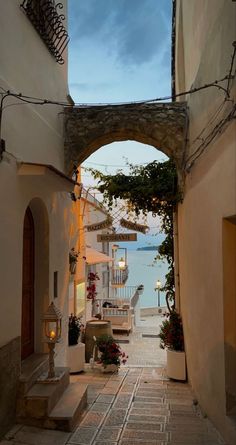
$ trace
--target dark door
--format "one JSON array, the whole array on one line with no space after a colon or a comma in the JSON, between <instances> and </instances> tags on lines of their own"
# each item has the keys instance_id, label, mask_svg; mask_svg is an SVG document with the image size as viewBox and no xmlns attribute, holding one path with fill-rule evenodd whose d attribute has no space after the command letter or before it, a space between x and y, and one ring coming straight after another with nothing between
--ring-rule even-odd
<instances>
[{"instance_id":1,"label":"dark door","mask_svg":"<svg viewBox=\"0 0 236 445\"><path fill-rule=\"evenodd\" d=\"M23 243L23 273L22 296L22 314L21 337L21 356L22 360L26 358L34 352L34 223L32 214L28 206L26 211L24 220Z\"/></svg>"}]
</instances>

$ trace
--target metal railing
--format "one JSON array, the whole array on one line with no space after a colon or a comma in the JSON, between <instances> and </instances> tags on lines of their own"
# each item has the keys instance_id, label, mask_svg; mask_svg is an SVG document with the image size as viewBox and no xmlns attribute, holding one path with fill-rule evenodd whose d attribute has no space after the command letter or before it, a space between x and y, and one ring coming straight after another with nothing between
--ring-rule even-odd
<instances>
[{"instance_id":1,"label":"metal railing","mask_svg":"<svg viewBox=\"0 0 236 445\"><path fill-rule=\"evenodd\" d=\"M64 59L62 58L62 54L67 46L69 41L69 37L66 29L63 24L65 18L64 14L59 14L58 10L63 9L63 3L56 3L55 0L25 0L21 3L21 7L37 31L51 53L59 64L64 64Z\"/></svg>"}]
</instances>

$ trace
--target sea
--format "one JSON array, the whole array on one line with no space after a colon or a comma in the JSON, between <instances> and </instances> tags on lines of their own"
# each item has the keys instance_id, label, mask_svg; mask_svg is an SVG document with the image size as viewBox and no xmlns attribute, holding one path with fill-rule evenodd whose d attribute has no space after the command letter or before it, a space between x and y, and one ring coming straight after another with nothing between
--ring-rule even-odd
<instances>
[{"instance_id":1,"label":"sea","mask_svg":"<svg viewBox=\"0 0 236 445\"><path fill-rule=\"evenodd\" d=\"M140 297L140 307L156 307L158 300L158 293L155 289L157 280L160 280L163 285L165 281L165 276L168 271L168 265L166 261L160 260L154 261L155 256L157 252L153 251L128 250L127 256L129 271L129 277L126 286L130 286L144 284L144 289L143 293ZM160 303L162 307L166 305L164 292L160 292Z\"/></svg>"}]
</instances>

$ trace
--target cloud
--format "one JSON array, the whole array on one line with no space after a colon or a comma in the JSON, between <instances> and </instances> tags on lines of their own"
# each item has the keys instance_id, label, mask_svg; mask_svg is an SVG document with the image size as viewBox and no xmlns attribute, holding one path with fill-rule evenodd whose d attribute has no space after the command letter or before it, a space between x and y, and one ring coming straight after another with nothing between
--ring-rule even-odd
<instances>
[{"instance_id":1,"label":"cloud","mask_svg":"<svg viewBox=\"0 0 236 445\"><path fill-rule=\"evenodd\" d=\"M119 63L128 66L134 66L150 62L155 56L157 52L165 47L168 56L162 59L164 64L168 62L170 43L166 38L168 33L170 41L171 11L171 0L88 0L84 1L70 0L69 4L70 20L70 33L73 41L81 42L95 39L96 42L106 46L106 51L110 54L115 55Z\"/></svg>"},{"instance_id":2,"label":"cloud","mask_svg":"<svg viewBox=\"0 0 236 445\"><path fill-rule=\"evenodd\" d=\"M98 82L94 81L92 84L89 82L71 82L70 85L71 88L86 91L103 89L109 89L114 87L114 83L112 82Z\"/></svg>"},{"instance_id":3,"label":"cloud","mask_svg":"<svg viewBox=\"0 0 236 445\"><path fill-rule=\"evenodd\" d=\"M151 61L144 64L137 65L126 68L123 64L118 63L114 54L107 54L105 45L98 44L97 42L90 44L86 41L80 42L71 47L69 63L70 92L75 102L86 102L90 103L101 102L125 102L135 100L143 100L156 98L156 97L170 94L170 62L165 67L162 60L165 56L165 49L163 48L153 57Z\"/></svg>"}]
</instances>

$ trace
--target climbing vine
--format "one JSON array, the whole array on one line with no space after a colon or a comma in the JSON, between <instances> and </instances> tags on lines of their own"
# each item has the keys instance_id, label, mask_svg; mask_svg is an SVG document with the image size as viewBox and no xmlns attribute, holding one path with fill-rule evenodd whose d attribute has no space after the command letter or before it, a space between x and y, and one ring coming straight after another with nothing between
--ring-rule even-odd
<instances>
[{"instance_id":1,"label":"climbing vine","mask_svg":"<svg viewBox=\"0 0 236 445\"><path fill-rule=\"evenodd\" d=\"M98 190L103 194L104 202L111 210L118 200L124 200L128 210L134 212L137 216L141 214L147 215L150 211L153 216L159 216L161 221L161 231L166 235L164 240L158 248L158 254L156 259L166 259L168 264L168 272L166 275L166 280L161 290L166 292L166 301L169 311L171 311L170 302L173 302L173 308L175 305L174 298L175 294L174 279L174 253L173 230L173 215L177 205L181 198L178 188L177 174L174 162L170 159L164 162L159 162L155 161L144 166L136 166L129 163L130 171L130 175L125 175L121 170L115 175L106 175L97 170L89 169L92 174L98 181Z\"/></svg>"}]
</instances>

